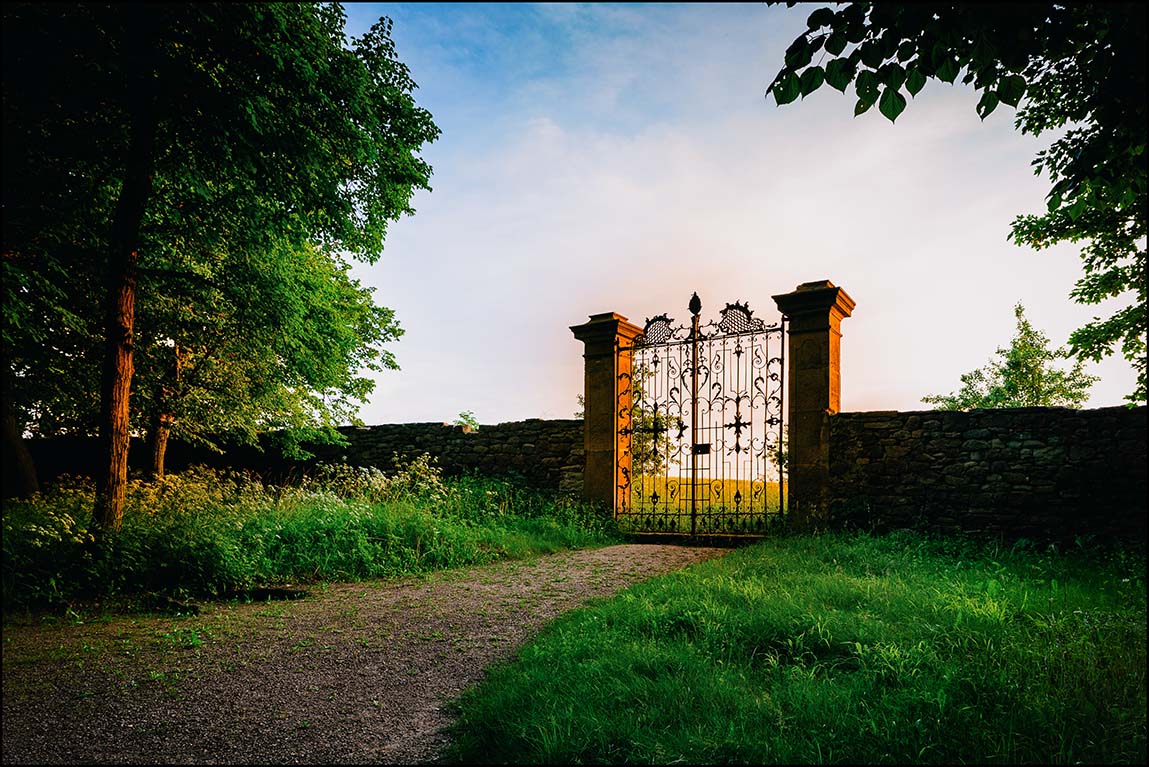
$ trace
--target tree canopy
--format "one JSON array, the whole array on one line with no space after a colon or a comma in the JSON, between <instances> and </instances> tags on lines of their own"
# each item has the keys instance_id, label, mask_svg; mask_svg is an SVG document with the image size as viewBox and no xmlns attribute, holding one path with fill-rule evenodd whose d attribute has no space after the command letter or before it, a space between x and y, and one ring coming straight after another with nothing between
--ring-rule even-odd
<instances>
[{"instance_id":1,"label":"tree canopy","mask_svg":"<svg viewBox=\"0 0 1149 767\"><path fill-rule=\"evenodd\" d=\"M1006 408L1052 406L1080 408L1088 398L1089 388L1099 379L1084 372L1082 361L1077 360L1068 371L1057 368L1055 362L1068 356L1064 349L1050 350L1048 337L1031 325L1024 315L1024 308L1019 302L1015 307L1016 331L1008 348L999 347L988 365L961 376L962 388L948 395L928 395L921 400L942 410L968 410L980 408Z\"/></svg>"},{"instance_id":2,"label":"tree canopy","mask_svg":"<svg viewBox=\"0 0 1149 767\"><path fill-rule=\"evenodd\" d=\"M284 432L283 446L300 458L299 440L328 441L339 438L334 426L356 420L357 403L366 400L374 385L362 372L397 367L392 354L380 345L402 334L391 310L374 305L371 292L349 276L347 264L308 245L282 253L274 249L244 255L258 259L247 264L230 257L216 265L213 279L163 283L142 292L133 422L136 431L149 433L155 475L162 476L164 448L169 435L215 448L218 436L255 445L260 432L275 428Z\"/></svg>"},{"instance_id":3,"label":"tree canopy","mask_svg":"<svg viewBox=\"0 0 1149 767\"><path fill-rule=\"evenodd\" d=\"M1127 398L1132 404L1146 401L1146 148L1147 104L1146 4L1140 3L1006 3L984 4L912 3L851 3L840 9L818 8L808 15L807 30L786 49L784 64L767 90L780 106L810 94L825 84L844 93L853 83L857 116L875 106L893 122L930 80L971 85L980 95L975 111L984 119L1002 103L1017 108L1015 126L1025 134L1055 133L1056 139L1032 161L1036 172L1048 174L1051 184L1045 212L1017 216L1012 225L1011 240L1040 249L1059 242L1082 242L1084 274L1070 294L1077 303L1095 304L1122 297L1128 304L1107 318L1097 318L1070 334L1069 348L1078 359L1098 361L1119 349L1137 372L1137 384Z\"/></svg>"},{"instance_id":4,"label":"tree canopy","mask_svg":"<svg viewBox=\"0 0 1149 767\"><path fill-rule=\"evenodd\" d=\"M359 371L395 363L379 345L400 333L394 317L348 276L345 256L371 263L380 257L388 223L411 212L412 191L429 187L430 170L417 151L439 134L428 113L414 104L411 74L396 55L385 18L359 38L346 41L342 6L316 3L92 4L9 4L4 6L4 287L5 415L44 419L54 409L76 423L91 422L94 402L107 458L96 516L97 529L117 529L122 508L128 434L161 414L193 436L222 425L319 425L346 416L371 387Z\"/></svg>"}]
</instances>

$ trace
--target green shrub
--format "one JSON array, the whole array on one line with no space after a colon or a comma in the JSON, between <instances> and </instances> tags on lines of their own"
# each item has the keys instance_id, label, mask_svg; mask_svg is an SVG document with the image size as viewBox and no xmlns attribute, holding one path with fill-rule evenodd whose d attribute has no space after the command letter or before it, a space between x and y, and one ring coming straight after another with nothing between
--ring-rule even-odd
<instances>
[{"instance_id":1,"label":"green shrub","mask_svg":"<svg viewBox=\"0 0 1149 767\"><path fill-rule=\"evenodd\" d=\"M387 476L375 468L323 465L295 486L269 487L252 475L197 467L157 482L130 481L121 532L96 543L87 528L96 492L90 480L65 477L31 500L7 502L4 516L3 591L4 611L25 607L58 605L77 600L155 592L184 596L213 596L276 583L387 577L608 542L614 533L610 520L596 510L566 498L525 490L507 482L471 477L448 481L426 454Z\"/></svg>"}]
</instances>

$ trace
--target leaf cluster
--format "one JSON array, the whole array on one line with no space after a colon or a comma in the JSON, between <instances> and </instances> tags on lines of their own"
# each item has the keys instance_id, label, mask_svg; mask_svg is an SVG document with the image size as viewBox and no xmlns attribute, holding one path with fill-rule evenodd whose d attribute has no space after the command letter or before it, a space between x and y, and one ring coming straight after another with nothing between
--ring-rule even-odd
<instances>
[{"instance_id":1,"label":"leaf cluster","mask_svg":"<svg viewBox=\"0 0 1149 767\"><path fill-rule=\"evenodd\" d=\"M143 431L160 415L172 418L177 434L194 441L222 431L252 439L256 428L325 428L349 420L373 386L363 372L397 366L383 344L402 334L391 310L375 305L371 292L349 276L347 257L371 263L380 257L388 223L413 212L410 201L415 188L429 189L430 168L417 152L440 133L426 111L415 105L410 71L397 57L386 18L355 40L344 39L345 16L339 4L54 5L11 3L4 8L4 349L4 400L34 432L95 430L104 329L100 320L108 286L113 222L122 199L128 148L142 121L153 124L151 193L140 225L134 338L133 425Z\"/></svg>"},{"instance_id":2,"label":"leaf cluster","mask_svg":"<svg viewBox=\"0 0 1149 767\"><path fill-rule=\"evenodd\" d=\"M1020 216L1013 222L1010 239L1039 249L1060 242L1083 242L1084 274L1070 295L1078 303L1095 304L1111 298L1125 298L1131 304L1104 320L1098 318L1071 334L1068 346L1080 360L1100 360L1118 347L1137 372L1137 383L1127 399L1132 403L1146 401L1146 199L1147 25L1145 4L1000 3L996 4L921 3L905 4L851 3L840 9L818 8L807 17L807 30L787 48L784 65L766 91L781 106L808 95L825 83L844 93L853 83L858 116L876 105L893 122L930 79L969 85L980 95L975 109L983 120L1002 103L1018 108L1015 125L1021 132L1036 135L1057 129L1064 132L1032 162L1036 174L1047 173L1051 183L1044 214Z\"/></svg>"},{"instance_id":3,"label":"leaf cluster","mask_svg":"<svg viewBox=\"0 0 1149 767\"><path fill-rule=\"evenodd\" d=\"M844 93L853 82L856 96L855 116L878 104L880 112L893 122L905 110L907 99L918 95L929 79L969 84L982 94L976 110L983 119L1003 103L1016 107L1028 88L1029 51L1046 21L1047 6L1037 4L1001 4L984 8L966 4L917 3L911 4L852 3L840 10L819 7L807 19L808 31L793 42L785 53L785 65L767 90L781 106L808 95L825 83Z\"/></svg>"}]
</instances>

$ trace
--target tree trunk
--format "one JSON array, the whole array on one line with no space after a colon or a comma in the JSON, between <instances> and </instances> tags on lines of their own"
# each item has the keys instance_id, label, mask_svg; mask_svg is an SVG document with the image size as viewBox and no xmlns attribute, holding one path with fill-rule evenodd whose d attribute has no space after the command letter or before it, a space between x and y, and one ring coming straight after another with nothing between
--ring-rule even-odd
<instances>
[{"instance_id":1,"label":"tree trunk","mask_svg":"<svg viewBox=\"0 0 1149 767\"><path fill-rule=\"evenodd\" d=\"M118 268L117 283L112 290L109 302L106 338L106 350L102 384L101 413L101 439L105 460L94 517L95 526L104 531L115 531L120 528L126 491L128 454L130 443L129 414L129 400L133 366L132 352L135 292L136 284L134 272L137 255L134 247Z\"/></svg>"},{"instance_id":2,"label":"tree trunk","mask_svg":"<svg viewBox=\"0 0 1149 767\"><path fill-rule=\"evenodd\" d=\"M28 497L40 491L34 462L22 437L22 428L18 423L10 403L5 399L3 405L3 437L4 451L12 456L15 460L20 487L20 497Z\"/></svg>"},{"instance_id":3,"label":"tree trunk","mask_svg":"<svg viewBox=\"0 0 1149 767\"><path fill-rule=\"evenodd\" d=\"M96 533L119 531L126 494L128 452L130 443L129 400L133 369L133 336L140 227L152 190L155 132L153 76L147 63L152 41L146 30L137 30L146 34L127 34L124 39L127 75L132 81L130 140L125 166L123 184L114 215L111 243L112 248L106 309L106 342L101 395L101 440L105 461L99 483L93 522ZM141 28L149 22L145 17L139 20Z\"/></svg>"},{"instance_id":4,"label":"tree trunk","mask_svg":"<svg viewBox=\"0 0 1149 767\"><path fill-rule=\"evenodd\" d=\"M154 481L163 481L165 473L164 462L168 439L175 422L175 409L183 394L182 381L184 364L188 351L178 344L174 344L169 378L160 382L155 393L156 413L151 426L149 437L151 460L150 478Z\"/></svg>"},{"instance_id":5,"label":"tree trunk","mask_svg":"<svg viewBox=\"0 0 1149 767\"><path fill-rule=\"evenodd\" d=\"M151 468L150 473L152 481L163 481L165 474L164 463L167 445L174 419L170 414L161 413L154 420L149 437L149 442L151 458Z\"/></svg>"}]
</instances>

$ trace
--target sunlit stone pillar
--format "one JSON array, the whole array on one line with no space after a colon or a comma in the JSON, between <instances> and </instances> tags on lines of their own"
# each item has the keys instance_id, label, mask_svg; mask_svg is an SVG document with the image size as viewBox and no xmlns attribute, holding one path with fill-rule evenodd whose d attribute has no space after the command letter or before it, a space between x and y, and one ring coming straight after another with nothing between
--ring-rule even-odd
<instances>
[{"instance_id":1,"label":"sunlit stone pillar","mask_svg":"<svg viewBox=\"0 0 1149 767\"><path fill-rule=\"evenodd\" d=\"M851 315L856 304L843 289L835 286L827 280L800 284L792 293L773 296L780 311L788 319L789 339L788 393L789 519L792 526L802 529L816 529L828 522L829 449L829 416L840 411L840 322Z\"/></svg>"},{"instance_id":2,"label":"sunlit stone pillar","mask_svg":"<svg viewBox=\"0 0 1149 767\"><path fill-rule=\"evenodd\" d=\"M620 495L626 486L622 476L629 473L629 451L620 455L618 418L620 412L628 412L630 407L630 354L619 355L615 353L619 346L628 346L643 330L628 322L626 317L615 313L590 315L589 322L570 328L576 338L584 343L584 425L585 465L583 479L583 495L588 500L602 504L614 511L625 501Z\"/></svg>"}]
</instances>

